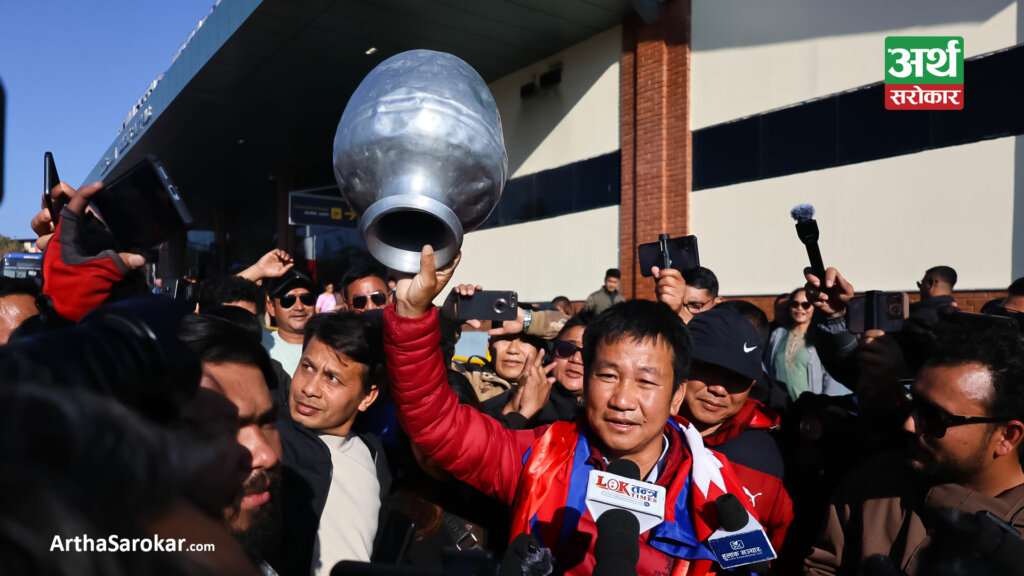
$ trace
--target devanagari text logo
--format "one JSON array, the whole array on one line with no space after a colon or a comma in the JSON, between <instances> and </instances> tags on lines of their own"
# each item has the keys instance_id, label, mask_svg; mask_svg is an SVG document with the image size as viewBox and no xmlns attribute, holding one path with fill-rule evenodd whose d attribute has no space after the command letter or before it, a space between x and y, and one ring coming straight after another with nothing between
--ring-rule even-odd
<instances>
[{"instance_id":1,"label":"devanagari text logo","mask_svg":"<svg viewBox=\"0 0 1024 576\"><path fill-rule=\"evenodd\" d=\"M890 110L962 110L964 105L964 42L962 37L932 36L891 36L885 38L885 109Z\"/></svg>"}]
</instances>

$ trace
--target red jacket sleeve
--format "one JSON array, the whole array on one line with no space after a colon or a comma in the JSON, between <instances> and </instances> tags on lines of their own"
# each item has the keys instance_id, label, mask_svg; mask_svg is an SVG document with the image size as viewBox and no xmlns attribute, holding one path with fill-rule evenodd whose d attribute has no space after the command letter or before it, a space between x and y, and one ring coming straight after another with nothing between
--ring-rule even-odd
<instances>
[{"instance_id":1,"label":"red jacket sleeve","mask_svg":"<svg viewBox=\"0 0 1024 576\"><path fill-rule=\"evenodd\" d=\"M399 421L412 439L436 462L456 477L483 492L511 504L514 498L525 454L534 441L547 427L523 431L506 430L499 422L469 406L458 403L456 395L449 387L440 345L440 335L436 308L418 319L401 318L390 305L384 312L384 346L392 396L397 408Z\"/></svg>"}]
</instances>

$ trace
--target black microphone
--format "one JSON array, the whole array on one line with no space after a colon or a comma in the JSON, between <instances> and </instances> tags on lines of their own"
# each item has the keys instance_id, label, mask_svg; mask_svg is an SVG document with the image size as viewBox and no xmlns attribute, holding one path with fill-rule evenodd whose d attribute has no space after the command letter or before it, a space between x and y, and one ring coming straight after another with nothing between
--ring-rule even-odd
<instances>
[{"instance_id":1,"label":"black microphone","mask_svg":"<svg viewBox=\"0 0 1024 576\"><path fill-rule=\"evenodd\" d=\"M743 528L748 522L748 513L739 500L734 494L726 493L716 499L715 504L722 530L723 529L730 532L734 532Z\"/></svg>"},{"instance_id":2,"label":"black microphone","mask_svg":"<svg viewBox=\"0 0 1024 576\"><path fill-rule=\"evenodd\" d=\"M819 231L817 223L814 219L815 210L812 204L799 204L791 210L791 217L797 222L796 229L799 238L805 246L809 258L811 271L820 281L824 282L825 269L818 244L819 236Z\"/></svg>"},{"instance_id":3,"label":"black microphone","mask_svg":"<svg viewBox=\"0 0 1024 576\"><path fill-rule=\"evenodd\" d=\"M594 549L595 565L593 576L636 576L639 557L639 523L635 514L623 509L611 509L596 518L597 536ZM635 480L640 480L640 472L637 465L629 460L620 459L610 463L607 472Z\"/></svg>"},{"instance_id":4,"label":"black microphone","mask_svg":"<svg viewBox=\"0 0 1024 576\"><path fill-rule=\"evenodd\" d=\"M769 561L776 559L776 554L762 526L747 510L734 494L726 493L714 500L720 526L708 539L708 545L724 569L729 570L740 568L745 572L757 572L766 571Z\"/></svg>"},{"instance_id":5,"label":"black microphone","mask_svg":"<svg viewBox=\"0 0 1024 576\"><path fill-rule=\"evenodd\" d=\"M547 576L552 573L553 569L552 555L550 550L541 546L540 542L532 535L524 533L519 535L514 538L502 560L498 576Z\"/></svg>"}]
</instances>

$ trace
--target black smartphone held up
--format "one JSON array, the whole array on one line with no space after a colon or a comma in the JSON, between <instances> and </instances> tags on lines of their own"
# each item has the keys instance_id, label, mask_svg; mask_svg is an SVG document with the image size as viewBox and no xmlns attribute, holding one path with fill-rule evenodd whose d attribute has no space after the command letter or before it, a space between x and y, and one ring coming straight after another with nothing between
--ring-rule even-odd
<instances>
[{"instance_id":1,"label":"black smartphone held up","mask_svg":"<svg viewBox=\"0 0 1024 576\"><path fill-rule=\"evenodd\" d=\"M884 331L888 333L902 331L903 321L909 316L909 298L907 292L893 292L867 291L863 297L852 298L848 305L846 316L847 328L850 333L858 334L875 329Z\"/></svg>"},{"instance_id":2,"label":"black smartphone held up","mask_svg":"<svg viewBox=\"0 0 1024 576\"><path fill-rule=\"evenodd\" d=\"M479 320L516 320L518 311L518 294L514 291L485 291L476 291L472 296L455 295L455 312L457 319L462 321L474 319Z\"/></svg>"},{"instance_id":3,"label":"black smartphone held up","mask_svg":"<svg viewBox=\"0 0 1024 576\"><path fill-rule=\"evenodd\" d=\"M97 211L115 239L121 251L142 253L156 247L174 234L189 229L193 223L193 219L162 164L151 155L103 186L91 199L91 206Z\"/></svg>"},{"instance_id":4,"label":"black smartphone held up","mask_svg":"<svg viewBox=\"0 0 1024 576\"><path fill-rule=\"evenodd\" d=\"M672 238L666 234L662 234L658 241L639 245L637 249L641 276L650 277L652 267L656 266L661 269L672 268L683 272L700 267L697 239L694 235Z\"/></svg>"},{"instance_id":5,"label":"black smartphone held up","mask_svg":"<svg viewBox=\"0 0 1024 576\"><path fill-rule=\"evenodd\" d=\"M53 196L54 191L58 188L60 181L55 165L52 153L48 151L44 153L44 186L43 197L45 205L51 216L51 221L55 227L58 222L61 211L67 199L55 200Z\"/></svg>"}]
</instances>

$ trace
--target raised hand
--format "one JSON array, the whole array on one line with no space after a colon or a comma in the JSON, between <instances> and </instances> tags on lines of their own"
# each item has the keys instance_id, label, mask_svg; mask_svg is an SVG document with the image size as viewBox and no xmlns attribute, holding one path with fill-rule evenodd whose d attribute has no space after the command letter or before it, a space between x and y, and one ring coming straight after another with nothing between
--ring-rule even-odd
<instances>
[{"instance_id":1,"label":"raised hand","mask_svg":"<svg viewBox=\"0 0 1024 576\"><path fill-rule=\"evenodd\" d=\"M810 268L804 268L805 277L807 281L805 288L807 298L816 308L833 317L844 315L849 302L855 295L853 286L834 268L830 267L825 271L824 286L822 286L820 279L812 273Z\"/></svg>"},{"instance_id":2,"label":"raised hand","mask_svg":"<svg viewBox=\"0 0 1024 576\"><path fill-rule=\"evenodd\" d=\"M461 258L461 253L448 265L440 269L436 269L433 248L429 245L425 245L421 252L420 271L415 276L398 280L396 287L396 312L401 316L409 318L417 318L425 314L430 310L433 300L440 294L451 279Z\"/></svg>"}]
</instances>

